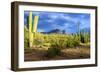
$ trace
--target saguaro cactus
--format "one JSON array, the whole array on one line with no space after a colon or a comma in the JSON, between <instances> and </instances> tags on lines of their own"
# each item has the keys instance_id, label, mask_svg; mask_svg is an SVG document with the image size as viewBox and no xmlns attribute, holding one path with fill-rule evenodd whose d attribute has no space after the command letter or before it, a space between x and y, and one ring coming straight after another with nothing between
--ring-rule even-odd
<instances>
[{"instance_id":1,"label":"saguaro cactus","mask_svg":"<svg viewBox=\"0 0 100 73\"><path fill-rule=\"evenodd\" d=\"M33 44L33 35L37 31L37 24L38 24L38 16L34 16L34 20L33 21L35 21L33 22L33 26L32 26L32 12L29 12L29 47L32 47ZM32 28L33 27L33 28Z\"/></svg>"},{"instance_id":2,"label":"saguaro cactus","mask_svg":"<svg viewBox=\"0 0 100 73\"><path fill-rule=\"evenodd\" d=\"M33 42L33 38L32 27L32 12L30 12L29 15L29 47L32 47Z\"/></svg>"},{"instance_id":3,"label":"saguaro cactus","mask_svg":"<svg viewBox=\"0 0 100 73\"><path fill-rule=\"evenodd\" d=\"M33 32L37 32L37 28L38 20L39 17L38 16L34 16L33 28Z\"/></svg>"}]
</instances>

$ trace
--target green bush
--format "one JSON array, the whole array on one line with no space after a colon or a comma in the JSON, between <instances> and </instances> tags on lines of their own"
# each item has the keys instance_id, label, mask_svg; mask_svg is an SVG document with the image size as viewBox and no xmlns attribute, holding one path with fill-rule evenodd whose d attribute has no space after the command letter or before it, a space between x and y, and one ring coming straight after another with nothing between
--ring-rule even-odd
<instances>
[{"instance_id":1,"label":"green bush","mask_svg":"<svg viewBox=\"0 0 100 73\"><path fill-rule=\"evenodd\" d=\"M90 41L90 34L88 33L81 33L80 35L80 39L81 43L89 43Z\"/></svg>"},{"instance_id":2,"label":"green bush","mask_svg":"<svg viewBox=\"0 0 100 73\"><path fill-rule=\"evenodd\" d=\"M44 39L44 35L40 33L34 33L33 36L33 45L38 46L42 46L45 40Z\"/></svg>"},{"instance_id":3,"label":"green bush","mask_svg":"<svg viewBox=\"0 0 100 73\"><path fill-rule=\"evenodd\" d=\"M24 48L29 48L29 41L30 40L26 39L24 41Z\"/></svg>"},{"instance_id":4,"label":"green bush","mask_svg":"<svg viewBox=\"0 0 100 73\"><path fill-rule=\"evenodd\" d=\"M51 42L51 45L54 45L52 46L60 49L62 49L66 48L67 41L68 40L61 37L56 38L58 37L54 38Z\"/></svg>"},{"instance_id":5,"label":"green bush","mask_svg":"<svg viewBox=\"0 0 100 73\"><path fill-rule=\"evenodd\" d=\"M69 37L67 37L68 41L67 39L66 47L70 47L68 48L72 47L70 48L74 47L79 46L80 42L79 41L79 37L76 35L69 35Z\"/></svg>"},{"instance_id":6,"label":"green bush","mask_svg":"<svg viewBox=\"0 0 100 73\"><path fill-rule=\"evenodd\" d=\"M29 48L29 36L28 32L26 28L24 28L24 47L25 49Z\"/></svg>"},{"instance_id":7,"label":"green bush","mask_svg":"<svg viewBox=\"0 0 100 73\"><path fill-rule=\"evenodd\" d=\"M60 54L61 50L57 48L52 47L48 49L47 54L48 57L53 57Z\"/></svg>"}]
</instances>

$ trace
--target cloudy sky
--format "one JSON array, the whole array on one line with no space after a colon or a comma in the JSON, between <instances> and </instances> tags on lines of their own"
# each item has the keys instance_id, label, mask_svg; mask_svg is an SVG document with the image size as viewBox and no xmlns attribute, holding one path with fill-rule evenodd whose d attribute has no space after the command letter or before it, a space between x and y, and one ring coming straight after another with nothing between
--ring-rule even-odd
<instances>
[{"instance_id":1,"label":"cloudy sky","mask_svg":"<svg viewBox=\"0 0 100 73\"><path fill-rule=\"evenodd\" d=\"M68 33L76 33L77 31L78 22L80 25L80 30L85 29L90 29L90 14L80 13L69 13L55 12L45 12L33 11L33 20L35 15L39 16L38 27L38 32L46 32L56 29L65 30L67 34ZM27 23L27 19L29 15L29 11L25 11L24 14L24 24L27 25L28 21Z\"/></svg>"}]
</instances>

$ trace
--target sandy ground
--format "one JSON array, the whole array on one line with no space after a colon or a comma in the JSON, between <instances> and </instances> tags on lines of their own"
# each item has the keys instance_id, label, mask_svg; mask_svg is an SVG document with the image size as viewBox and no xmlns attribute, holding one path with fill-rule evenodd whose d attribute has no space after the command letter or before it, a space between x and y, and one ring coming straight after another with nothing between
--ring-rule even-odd
<instances>
[{"instance_id":1,"label":"sandy ground","mask_svg":"<svg viewBox=\"0 0 100 73\"><path fill-rule=\"evenodd\" d=\"M42 50L34 50L36 49L29 50L25 50L24 55L25 53L24 57L24 61L35 61L48 60L56 60L69 59L81 59L90 58L90 47L86 46L78 46L80 47L72 48L62 49L60 55L59 55L52 57L51 58L46 56L47 52L48 51Z\"/></svg>"}]
</instances>

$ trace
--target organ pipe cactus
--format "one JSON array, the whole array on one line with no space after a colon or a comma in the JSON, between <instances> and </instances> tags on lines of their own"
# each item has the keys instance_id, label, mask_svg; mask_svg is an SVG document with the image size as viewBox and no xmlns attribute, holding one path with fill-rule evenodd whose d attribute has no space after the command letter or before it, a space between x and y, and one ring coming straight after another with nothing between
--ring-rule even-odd
<instances>
[{"instance_id":1,"label":"organ pipe cactus","mask_svg":"<svg viewBox=\"0 0 100 73\"><path fill-rule=\"evenodd\" d=\"M29 47L32 47L33 43L33 34L35 34L37 30L38 18L38 16L34 16L34 18L33 22L34 20L33 25L32 27L32 12L29 12Z\"/></svg>"}]
</instances>

